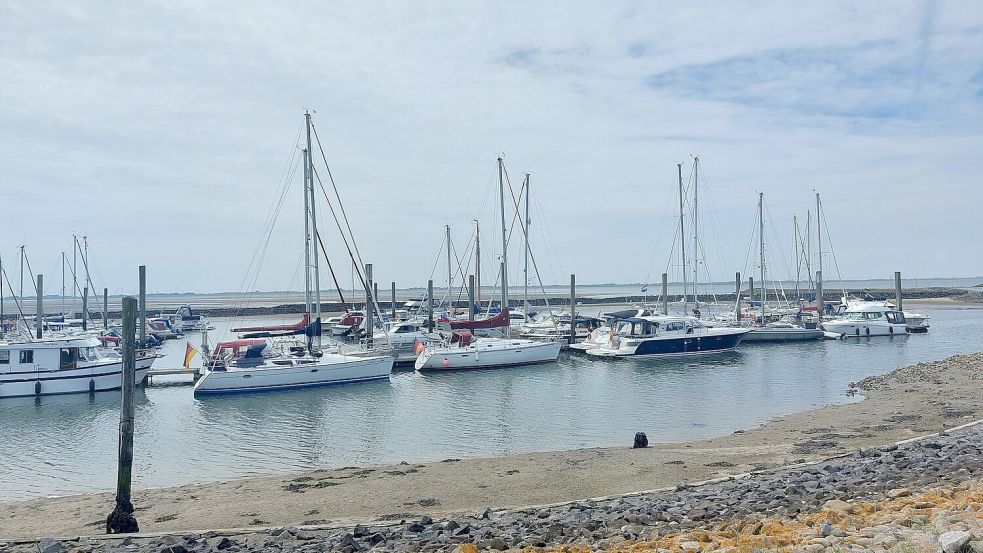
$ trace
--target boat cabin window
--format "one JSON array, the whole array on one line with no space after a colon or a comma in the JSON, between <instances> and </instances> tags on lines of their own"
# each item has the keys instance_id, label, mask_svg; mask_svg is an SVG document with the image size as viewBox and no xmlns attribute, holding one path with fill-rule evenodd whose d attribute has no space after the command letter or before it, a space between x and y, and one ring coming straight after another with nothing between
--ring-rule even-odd
<instances>
[{"instance_id":1,"label":"boat cabin window","mask_svg":"<svg viewBox=\"0 0 983 553\"><path fill-rule=\"evenodd\" d=\"M78 360L78 348L61 348L60 365L60 369L74 369Z\"/></svg>"},{"instance_id":2,"label":"boat cabin window","mask_svg":"<svg viewBox=\"0 0 983 553\"><path fill-rule=\"evenodd\" d=\"M9 364L10 354L11 353L7 350L0 350L0 364Z\"/></svg>"},{"instance_id":3,"label":"boat cabin window","mask_svg":"<svg viewBox=\"0 0 983 553\"><path fill-rule=\"evenodd\" d=\"M867 319L879 319L884 315L880 312L867 312L869 313L865 313Z\"/></svg>"},{"instance_id":4,"label":"boat cabin window","mask_svg":"<svg viewBox=\"0 0 983 553\"><path fill-rule=\"evenodd\" d=\"M395 333L408 333L413 331L413 327L406 325L401 325L396 328Z\"/></svg>"},{"instance_id":5,"label":"boat cabin window","mask_svg":"<svg viewBox=\"0 0 983 553\"><path fill-rule=\"evenodd\" d=\"M666 323L665 328L666 331L676 331L685 329L685 324L680 321L674 321Z\"/></svg>"},{"instance_id":6,"label":"boat cabin window","mask_svg":"<svg viewBox=\"0 0 983 553\"><path fill-rule=\"evenodd\" d=\"M885 317L889 323L894 324L905 324L906 322L903 314L899 312L889 312L885 313Z\"/></svg>"},{"instance_id":7,"label":"boat cabin window","mask_svg":"<svg viewBox=\"0 0 983 553\"><path fill-rule=\"evenodd\" d=\"M33 350L20 350L20 364L33 364Z\"/></svg>"}]
</instances>

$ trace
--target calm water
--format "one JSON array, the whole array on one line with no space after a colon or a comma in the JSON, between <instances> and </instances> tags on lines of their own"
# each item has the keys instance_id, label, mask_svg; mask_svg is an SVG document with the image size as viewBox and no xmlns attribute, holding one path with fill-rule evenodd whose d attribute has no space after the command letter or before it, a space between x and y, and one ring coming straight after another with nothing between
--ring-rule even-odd
<instances>
[{"instance_id":1,"label":"calm water","mask_svg":"<svg viewBox=\"0 0 983 553\"><path fill-rule=\"evenodd\" d=\"M499 455L522 452L629 444L635 431L645 431L654 441L677 441L721 435L762 423L779 415L820 405L858 400L845 395L848 383L910 363L983 349L983 309L922 309L932 317L932 330L926 335L785 345L744 345L735 353L697 360L655 361L600 361L564 354L557 364L482 371L421 375L411 372L395 373L389 381L253 395L194 398L188 386L155 387L137 391L135 481L141 487L164 486L310 468ZM114 489L119 393L0 400L0 500ZM159 361L161 367L179 367L184 341L172 341L167 346L168 357Z\"/></svg>"}]
</instances>

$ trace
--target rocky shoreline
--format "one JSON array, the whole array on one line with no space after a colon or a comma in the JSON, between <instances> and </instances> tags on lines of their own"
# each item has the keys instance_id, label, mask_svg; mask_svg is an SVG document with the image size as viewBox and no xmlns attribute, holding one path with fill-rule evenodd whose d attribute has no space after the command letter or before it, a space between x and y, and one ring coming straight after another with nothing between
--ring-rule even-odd
<instances>
[{"instance_id":1,"label":"rocky shoreline","mask_svg":"<svg viewBox=\"0 0 983 553\"><path fill-rule=\"evenodd\" d=\"M877 550L920 551L941 548L948 553L983 551L983 424L904 443L872 448L820 462L813 462L778 470L754 472L696 486L681 484L674 489L515 510L482 509L475 513L435 520L428 516L332 528L316 526L169 534L157 537L53 539L0 546L0 551L54 553L70 551L81 553L109 551L185 553L284 551L299 552L341 551L449 552L521 550L592 551L753 551L785 548L806 551L856 551Z\"/></svg>"}]
</instances>

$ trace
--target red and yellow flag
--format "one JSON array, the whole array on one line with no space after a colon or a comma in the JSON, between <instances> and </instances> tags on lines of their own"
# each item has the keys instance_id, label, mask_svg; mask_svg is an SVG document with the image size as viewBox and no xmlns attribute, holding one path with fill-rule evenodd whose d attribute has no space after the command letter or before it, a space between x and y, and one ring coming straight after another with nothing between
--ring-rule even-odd
<instances>
[{"instance_id":1,"label":"red and yellow flag","mask_svg":"<svg viewBox=\"0 0 983 553\"><path fill-rule=\"evenodd\" d=\"M195 348L188 341L184 358L184 368L189 369L191 368L190 364L194 357L198 354L198 350Z\"/></svg>"}]
</instances>

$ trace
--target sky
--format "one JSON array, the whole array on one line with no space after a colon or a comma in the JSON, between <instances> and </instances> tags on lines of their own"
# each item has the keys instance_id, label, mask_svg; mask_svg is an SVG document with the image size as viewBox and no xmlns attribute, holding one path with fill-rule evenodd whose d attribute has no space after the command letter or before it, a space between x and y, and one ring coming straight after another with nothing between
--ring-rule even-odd
<instances>
[{"instance_id":1,"label":"sky","mask_svg":"<svg viewBox=\"0 0 983 553\"><path fill-rule=\"evenodd\" d=\"M501 247L496 158L501 154L516 194L525 172L531 173L531 250L544 283L564 283L575 272L580 283L656 282L664 270L680 278L677 163L683 163L687 252L693 253L693 159L699 157L700 278L727 281L735 271L756 272L757 193L764 193L766 266L773 276L795 275L793 215L802 227L822 193L825 276L851 278L977 276L983 273L983 8L978 1L762 2L209 2L0 2L0 253L15 280L19 245L25 245L33 271L59 282L62 250L71 258L73 233L88 239L93 282L114 292L135 290L138 265L147 265L150 291L302 290L304 198L297 160L304 110L311 111L363 261L374 263L376 280L408 287L446 279L446 262L440 257L445 225L450 225L455 254L467 263L475 219L480 220L484 281L492 279ZM320 206L321 232L340 281L350 280L351 265L325 204ZM522 279L521 230L514 229L510 245L510 282ZM290 184L269 237L265 223L286 181ZM812 270L819 259L812 229Z\"/></svg>"}]
</instances>

